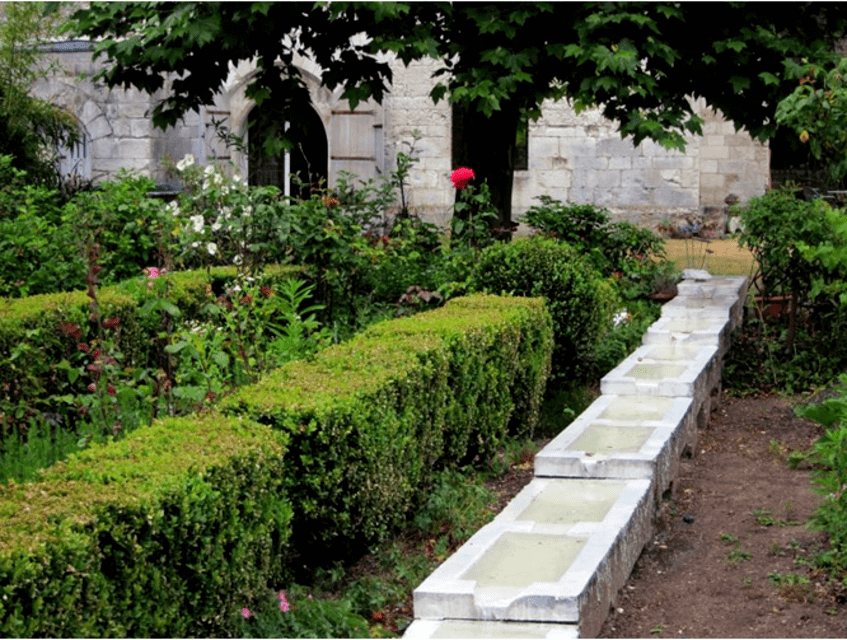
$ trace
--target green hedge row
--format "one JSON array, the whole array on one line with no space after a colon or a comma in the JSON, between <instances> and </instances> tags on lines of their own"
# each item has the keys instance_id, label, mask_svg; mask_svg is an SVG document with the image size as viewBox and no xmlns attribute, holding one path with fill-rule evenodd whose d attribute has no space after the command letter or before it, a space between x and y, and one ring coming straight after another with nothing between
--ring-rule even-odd
<instances>
[{"instance_id":1,"label":"green hedge row","mask_svg":"<svg viewBox=\"0 0 847 640\"><path fill-rule=\"evenodd\" d=\"M47 470L39 482L1 488L0 495L0 632L4 637L190 637L215 637L232 628L232 612L238 611L248 597L263 595L269 578L279 571L279 559L288 538L291 510L284 493L284 435L239 419L210 414L164 420L117 443L95 446Z\"/></svg>"},{"instance_id":2,"label":"green hedge row","mask_svg":"<svg viewBox=\"0 0 847 640\"><path fill-rule=\"evenodd\" d=\"M97 335L97 324L91 320L90 298L85 291L37 295L18 299L0 298L0 400L8 407L25 407L38 411L54 411L52 396L85 392L82 380L75 386L69 382L67 375L56 366L63 361L73 362L78 353L77 342L87 342ZM98 287L97 298L101 318L118 318L120 322L120 345L123 367L149 367L154 356L152 336L161 328L143 320L138 312L145 299L143 295L129 295L121 285ZM220 266L209 271L177 272L168 276L170 282L169 301L179 308L184 319L199 318L208 299L207 286L211 285L214 294L220 293L236 278L236 268ZM300 273L299 267L268 267L262 279L270 282L294 277ZM77 326L79 338L71 337L66 329Z\"/></svg>"},{"instance_id":3,"label":"green hedge row","mask_svg":"<svg viewBox=\"0 0 847 640\"><path fill-rule=\"evenodd\" d=\"M355 339L321 352L310 362L291 362L259 383L243 388L227 399L218 412L164 420L108 445L96 445L45 471L38 482L0 488L0 634L16 637L127 636L220 636L235 633L239 609L290 574L292 558L359 541L379 539L406 522L408 510L425 499L436 469L469 461L486 462L510 428L532 429L537 418L552 353L552 323L542 299L477 296L455 299L439 310L375 325Z\"/></svg>"},{"instance_id":4,"label":"green hedge row","mask_svg":"<svg viewBox=\"0 0 847 640\"><path fill-rule=\"evenodd\" d=\"M432 480L434 470L452 465L487 461L506 437L509 428L531 430L535 425L549 370L552 347L552 323L542 299L503 298L481 294L452 300L442 309L376 324L352 340L322 352L312 362L290 362L258 384L244 387L225 399L219 408L225 413L242 415L290 434L289 474L293 483L289 491L295 510L295 537L298 545L316 546L343 554L348 544L373 542L404 521L406 512Z\"/></svg>"}]
</instances>

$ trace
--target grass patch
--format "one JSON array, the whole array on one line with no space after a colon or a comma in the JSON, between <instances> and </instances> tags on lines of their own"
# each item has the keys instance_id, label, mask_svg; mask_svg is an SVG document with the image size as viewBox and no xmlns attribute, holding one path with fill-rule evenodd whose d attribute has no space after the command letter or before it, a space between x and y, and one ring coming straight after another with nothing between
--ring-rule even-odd
<instances>
[{"instance_id":1,"label":"grass patch","mask_svg":"<svg viewBox=\"0 0 847 640\"><path fill-rule=\"evenodd\" d=\"M746 248L739 246L737 238L723 238L706 243L694 242L681 239L667 239L665 243L666 256L680 269L688 268L688 256L693 254L699 257L704 248L713 252L707 255L705 269L713 275L733 275L752 276L755 263L752 253Z\"/></svg>"}]
</instances>

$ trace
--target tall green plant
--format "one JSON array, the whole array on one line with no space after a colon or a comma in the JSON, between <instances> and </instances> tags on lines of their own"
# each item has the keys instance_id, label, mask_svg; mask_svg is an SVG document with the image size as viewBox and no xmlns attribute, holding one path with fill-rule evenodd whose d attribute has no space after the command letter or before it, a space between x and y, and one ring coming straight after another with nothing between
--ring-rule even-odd
<instances>
[{"instance_id":1,"label":"tall green plant","mask_svg":"<svg viewBox=\"0 0 847 640\"><path fill-rule=\"evenodd\" d=\"M809 461L815 464L812 476L814 485L823 498L811 521L813 525L829 534L829 550L822 555L821 561L839 575L847 570L847 493L845 489L847 485L847 398L843 390L847 382L847 375L839 376L841 390L839 394L820 403L798 407L795 411L797 415L823 425L827 431L815 442Z\"/></svg>"},{"instance_id":2,"label":"tall green plant","mask_svg":"<svg viewBox=\"0 0 847 640\"><path fill-rule=\"evenodd\" d=\"M828 205L822 200L807 201L797 199L791 186L769 191L763 195L752 199L744 206L735 210L741 214L743 229L739 239L740 244L750 249L757 261L760 269L757 285L760 293L766 296L790 296L789 325L785 340L785 350L793 350L797 327L797 311L800 304L808 299L815 279L819 274L819 267L805 258L797 248L800 243L816 246L827 241L831 233L827 220Z\"/></svg>"}]
</instances>

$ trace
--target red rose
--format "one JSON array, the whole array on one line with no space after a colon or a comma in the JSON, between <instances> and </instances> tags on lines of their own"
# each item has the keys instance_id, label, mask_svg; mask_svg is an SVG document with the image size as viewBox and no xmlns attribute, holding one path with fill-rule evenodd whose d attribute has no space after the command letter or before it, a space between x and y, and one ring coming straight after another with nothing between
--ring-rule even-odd
<instances>
[{"instance_id":1,"label":"red rose","mask_svg":"<svg viewBox=\"0 0 847 640\"><path fill-rule=\"evenodd\" d=\"M463 189L468 185L469 181L475 178L475 175L472 169L464 167L460 167L452 172L451 179L456 189Z\"/></svg>"}]
</instances>

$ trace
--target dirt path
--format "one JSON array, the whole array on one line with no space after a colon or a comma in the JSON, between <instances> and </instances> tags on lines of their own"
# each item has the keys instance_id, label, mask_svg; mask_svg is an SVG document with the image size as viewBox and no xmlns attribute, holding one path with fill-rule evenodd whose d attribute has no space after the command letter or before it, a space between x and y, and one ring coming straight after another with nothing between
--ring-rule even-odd
<instances>
[{"instance_id":1,"label":"dirt path","mask_svg":"<svg viewBox=\"0 0 847 640\"><path fill-rule=\"evenodd\" d=\"M771 396L757 398L726 398L701 436L696 457L682 464L673 499L662 506L658 531L639 559L599 637L608 638L668 637L708 638L834 638L847 636L845 589L828 586L826 576L815 574L803 561L826 542L823 534L812 532L804 526L819 498L812 492L808 469L791 470L784 459L791 450L808 450L823 428L795 417L791 406L779 397Z\"/></svg>"}]
</instances>

